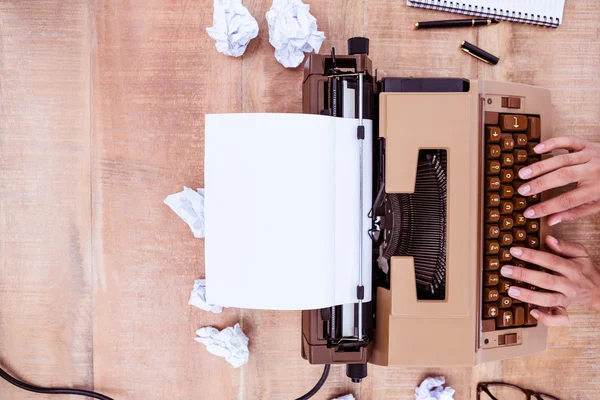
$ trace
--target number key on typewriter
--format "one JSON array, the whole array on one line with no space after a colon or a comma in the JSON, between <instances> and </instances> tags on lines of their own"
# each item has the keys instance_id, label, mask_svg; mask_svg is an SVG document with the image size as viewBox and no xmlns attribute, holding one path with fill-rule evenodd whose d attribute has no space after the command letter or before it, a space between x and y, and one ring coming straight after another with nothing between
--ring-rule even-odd
<instances>
[{"instance_id":1,"label":"number key on typewriter","mask_svg":"<svg viewBox=\"0 0 600 400\"><path fill-rule=\"evenodd\" d=\"M501 235L500 242L502 246L510 246L513 242L513 237L511 233L504 233Z\"/></svg>"},{"instance_id":2,"label":"number key on typewriter","mask_svg":"<svg viewBox=\"0 0 600 400\"><path fill-rule=\"evenodd\" d=\"M527 137L525 134L519 134L515 135L515 145L518 147L525 148L528 142Z\"/></svg>"},{"instance_id":3,"label":"number key on typewriter","mask_svg":"<svg viewBox=\"0 0 600 400\"><path fill-rule=\"evenodd\" d=\"M498 254L500 247L498 242L496 241L486 241L485 244L485 254L488 255L493 255Z\"/></svg>"},{"instance_id":4,"label":"number key on typewriter","mask_svg":"<svg viewBox=\"0 0 600 400\"><path fill-rule=\"evenodd\" d=\"M516 163L521 164L526 162L528 158L528 154L526 150L521 149L517 149L513 151L513 153L514 159Z\"/></svg>"},{"instance_id":5,"label":"number key on typewriter","mask_svg":"<svg viewBox=\"0 0 600 400\"><path fill-rule=\"evenodd\" d=\"M491 175L495 175L499 174L501 167L500 162L497 160L486 161L486 174Z\"/></svg>"},{"instance_id":6,"label":"number key on typewriter","mask_svg":"<svg viewBox=\"0 0 600 400\"><path fill-rule=\"evenodd\" d=\"M540 139L541 134L540 123L540 118L538 117L533 117L529 116L528 118L527 133L527 137L531 140L536 140Z\"/></svg>"},{"instance_id":7,"label":"number key on typewriter","mask_svg":"<svg viewBox=\"0 0 600 400\"><path fill-rule=\"evenodd\" d=\"M484 304L483 311L483 317L486 318L495 318L498 314L499 311L497 306L492 304Z\"/></svg>"},{"instance_id":8,"label":"number key on typewriter","mask_svg":"<svg viewBox=\"0 0 600 400\"><path fill-rule=\"evenodd\" d=\"M513 228L513 230L512 230L515 241L516 241L520 242L525 240L527 235L526 231L524 229L520 228Z\"/></svg>"},{"instance_id":9,"label":"number key on typewriter","mask_svg":"<svg viewBox=\"0 0 600 400\"><path fill-rule=\"evenodd\" d=\"M486 288L484 290L484 301L487 302L493 302L497 300L498 300L499 294L497 290L498 289Z\"/></svg>"},{"instance_id":10,"label":"number key on typewriter","mask_svg":"<svg viewBox=\"0 0 600 400\"><path fill-rule=\"evenodd\" d=\"M527 221L523 214L521 213L516 213L514 214L513 215L514 225L517 226L525 226L525 225Z\"/></svg>"},{"instance_id":11,"label":"number key on typewriter","mask_svg":"<svg viewBox=\"0 0 600 400\"><path fill-rule=\"evenodd\" d=\"M499 283L498 287L499 289L499 293L507 293L511 285L512 285L510 281L504 280L500 280Z\"/></svg>"},{"instance_id":12,"label":"number key on typewriter","mask_svg":"<svg viewBox=\"0 0 600 400\"><path fill-rule=\"evenodd\" d=\"M494 239L498 238L500 234L500 230L498 226L496 225L486 225L486 235L485 235L487 239Z\"/></svg>"},{"instance_id":13,"label":"number key on typewriter","mask_svg":"<svg viewBox=\"0 0 600 400\"><path fill-rule=\"evenodd\" d=\"M513 170L511 169L502 169L500 175L501 184L502 183L509 183L513 181L514 177Z\"/></svg>"},{"instance_id":14,"label":"number key on typewriter","mask_svg":"<svg viewBox=\"0 0 600 400\"><path fill-rule=\"evenodd\" d=\"M532 236L528 236L526 240L527 247L533 248L537 248L539 245L539 241L537 237Z\"/></svg>"},{"instance_id":15,"label":"number key on typewriter","mask_svg":"<svg viewBox=\"0 0 600 400\"><path fill-rule=\"evenodd\" d=\"M498 327L508 327L512 326L513 320L513 316L511 311L506 310L502 310L499 314L496 321Z\"/></svg>"},{"instance_id":16,"label":"number key on typewriter","mask_svg":"<svg viewBox=\"0 0 600 400\"><path fill-rule=\"evenodd\" d=\"M499 281L499 277L497 273L485 273L484 276L484 286L495 286L497 285Z\"/></svg>"},{"instance_id":17,"label":"number key on typewriter","mask_svg":"<svg viewBox=\"0 0 600 400\"><path fill-rule=\"evenodd\" d=\"M514 207L516 211L524 210L526 207L527 206L526 199L522 197L515 197L514 200Z\"/></svg>"},{"instance_id":18,"label":"number key on typewriter","mask_svg":"<svg viewBox=\"0 0 600 400\"><path fill-rule=\"evenodd\" d=\"M499 120L500 130L508 132L513 132L526 131L527 127L527 120L526 116L522 115L503 114L499 116Z\"/></svg>"},{"instance_id":19,"label":"number key on typewriter","mask_svg":"<svg viewBox=\"0 0 600 400\"><path fill-rule=\"evenodd\" d=\"M484 269L487 270L496 270L499 268L500 264L499 260L497 257L493 256L486 256L485 259Z\"/></svg>"},{"instance_id":20,"label":"number key on typewriter","mask_svg":"<svg viewBox=\"0 0 600 400\"><path fill-rule=\"evenodd\" d=\"M528 221L526 225L526 229L528 233L533 233L537 232L539 228L539 224L538 221Z\"/></svg>"},{"instance_id":21,"label":"number key on typewriter","mask_svg":"<svg viewBox=\"0 0 600 400\"><path fill-rule=\"evenodd\" d=\"M501 230L510 230L513 226L513 221L512 217L508 216L502 216L501 219L500 224L501 222Z\"/></svg>"},{"instance_id":22,"label":"number key on typewriter","mask_svg":"<svg viewBox=\"0 0 600 400\"><path fill-rule=\"evenodd\" d=\"M486 128L486 141L490 143L499 143L501 139L501 132L499 127L495 126L489 126L487 127Z\"/></svg>"},{"instance_id":23,"label":"number key on typewriter","mask_svg":"<svg viewBox=\"0 0 600 400\"><path fill-rule=\"evenodd\" d=\"M515 145L515 142L511 134L502 134L501 139L500 145L502 150L505 151L509 151L513 149Z\"/></svg>"},{"instance_id":24,"label":"number key on typewriter","mask_svg":"<svg viewBox=\"0 0 600 400\"><path fill-rule=\"evenodd\" d=\"M508 185L501 185L500 190L500 194L501 198L506 199L510 199L512 198L514 194L514 190L512 186Z\"/></svg>"},{"instance_id":25,"label":"number key on typewriter","mask_svg":"<svg viewBox=\"0 0 600 400\"><path fill-rule=\"evenodd\" d=\"M499 145L493 144L491 144L486 146L486 153L488 158L492 158L495 159L500 157L501 153L501 149Z\"/></svg>"},{"instance_id":26,"label":"number key on typewriter","mask_svg":"<svg viewBox=\"0 0 600 400\"><path fill-rule=\"evenodd\" d=\"M501 208L501 214L512 214L513 210L513 203L510 201L501 201L501 205L500 210Z\"/></svg>"},{"instance_id":27,"label":"number key on typewriter","mask_svg":"<svg viewBox=\"0 0 600 400\"><path fill-rule=\"evenodd\" d=\"M486 190L490 191L495 191L499 189L500 187L500 181L499 177L495 176L494 177L490 177L486 178Z\"/></svg>"},{"instance_id":28,"label":"number key on typewriter","mask_svg":"<svg viewBox=\"0 0 600 400\"><path fill-rule=\"evenodd\" d=\"M507 262L512 260L512 255L510 252L510 250L505 248L500 251L500 261L503 262Z\"/></svg>"},{"instance_id":29,"label":"number key on typewriter","mask_svg":"<svg viewBox=\"0 0 600 400\"><path fill-rule=\"evenodd\" d=\"M523 306L521 306L513 305L512 310L514 318L513 325L514 326L522 326L525 322L525 310Z\"/></svg>"},{"instance_id":30,"label":"number key on typewriter","mask_svg":"<svg viewBox=\"0 0 600 400\"><path fill-rule=\"evenodd\" d=\"M499 296L499 300L498 305L499 303L499 308L503 309L506 308L510 308L512 304L512 298L508 296Z\"/></svg>"},{"instance_id":31,"label":"number key on typewriter","mask_svg":"<svg viewBox=\"0 0 600 400\"><path fill-rule=\"evenodd\" d=\"M501 165L504 167L509 167L513 166L514 162L514 157L512 154L508 153L503 153L501 159Z\"/></svg>"},{"instance_id":32,"label":"number key on typewriter","mask_svg":"<svg viewBox=\"0 0 600 400\"><path fill-rule=\"evenodd\" d=\"M500 204L500 195L497 193L486 193L486 207L498 207Z\"/></svg>"},{"instance_id":33,"label":"number key on typewriter","mask_svg":"<svg viewBox=\"0 0 600 400\"><path fill-rule=\"evenodd\" d=\"M500 219L500 213L498 209L487 209L486 212L485 221L488 222L498 222Z\"/></svg>"}]
</instances>

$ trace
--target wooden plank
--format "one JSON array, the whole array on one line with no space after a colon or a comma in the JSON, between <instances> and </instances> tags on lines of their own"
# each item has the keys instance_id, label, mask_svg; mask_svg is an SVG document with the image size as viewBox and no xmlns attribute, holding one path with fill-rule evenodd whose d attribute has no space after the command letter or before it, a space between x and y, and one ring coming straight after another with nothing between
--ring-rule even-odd
<instances>
[{"instance_id":1,"label":"wooden plank","mask_svg":"<svg viewBox=\"0 0 600 400\"><path fill-rule=\"evenodd\" d=\"M195 189L203 186L204 113L241 111L241 60L218 55L204 28L212 25L212 2L166 2L162 0L122 2L97 0L94 7L95 45L93 62L94 106L93 179L93 243L95 275L94 284L94 354L95 386L116 398L149 399L236 398L242 369L234 369L221 358L209 354L203 345L194 341L196 328L208 325L223 328L239 321L240 311L232 309L216 315L195 309L187 303L194 279L204 276L203 240L195 239L188 227L162 202L166 195L182 190L183 184Z\"/></svg>"},{"instance_id":2,"label":"wooden plank","mask_svg":"<svg viewBox=\"0 0 600 400\"><path fill-rule=\"evenodd\" d=\"M66 1L56 5L48 1L0 2L0 305L0 365L16 376L32 384L91 388L93 383L91 326L91 247L89 89L89 10L86 2ZM0 380L0 397L4 399L43 399L49 397L27 393Z\"/></svg>"}]
</instances>

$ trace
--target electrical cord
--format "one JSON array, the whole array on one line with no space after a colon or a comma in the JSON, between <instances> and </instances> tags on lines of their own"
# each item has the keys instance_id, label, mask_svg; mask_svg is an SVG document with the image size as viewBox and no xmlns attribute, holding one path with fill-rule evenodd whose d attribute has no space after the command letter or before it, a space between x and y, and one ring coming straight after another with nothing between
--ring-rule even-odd
<instances>
[{"instance_id":1,"label":"electrical cord","mask_svg":"<svg viewBox=\"0 0 600 400\"><path fill-rule=\"evenodd\" d=\"M305 400L309 399L315 395L321 388L327 380L330 369L330 364L325 364L323 372L321 377L314 387L308 392L302 396L295 400Z\"/></svg>"},{"instance_id":2,"label":"electrical cord","mask_svg":"<svg viewBox=\"0 0 600 400\"><path fill-rule=\"evenodd\" d=\"M44 388L30 385L19 380L15 378L10 375L0 367L0 377L15 386L27 391L43 394L65 394L85 396L101 400L114 400L109 397L99 393L83 390L78 389L58 388Z\"/></svg>"}]
</instances>

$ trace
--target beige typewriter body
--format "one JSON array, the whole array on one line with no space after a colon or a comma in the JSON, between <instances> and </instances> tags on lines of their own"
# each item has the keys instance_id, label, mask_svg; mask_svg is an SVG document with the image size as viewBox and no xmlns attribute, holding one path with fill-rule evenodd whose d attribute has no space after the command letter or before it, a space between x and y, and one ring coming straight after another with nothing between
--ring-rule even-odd
<instances>
[{"instance_id":1,"label":"beige typewriter body","mask_svg":"<svg viewBox=\"0 0 600 400\"><path fill-rule=\"evenodd\" d=\"M379 136L386 139L386 172L385 185L387 193L412 193L414 189L418 154L420 149L446 149L448 155L447 212L447 268L445 301L418 301L415 286L415 271L412 257L392 257L390 261L390 289L376 287L376 322L373 352L368 362L379 365L473 365L483 362L519 356L545 350L547 345L547 328L541 325L483 332L481 314L482 304L483 206L482 202L484 173L483 156L485 150L484 123L492 121L501 113L540 115L542 140L551 136L551 108L549 91L539 88L518 84L470 80L470 91L465 93L379 93ZM519 108L503 107L503 97L520 98ZM543 219L540 224L541 239L550 231ZM501 335L514 334L510 343L502 344Z\"/></svg>"}]
</instances>

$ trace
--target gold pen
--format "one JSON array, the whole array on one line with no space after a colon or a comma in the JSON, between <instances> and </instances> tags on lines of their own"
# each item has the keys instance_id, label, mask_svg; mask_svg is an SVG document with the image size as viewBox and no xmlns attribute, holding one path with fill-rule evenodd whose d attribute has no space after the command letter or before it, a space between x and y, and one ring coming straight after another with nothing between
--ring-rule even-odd
<instances>
[{"instance_id":1,"label":"gold pen","mask_svg":"<svg viewBox=\"0 0 600 400\"><path fill-rule=\"evenodd\" d=\"M499 62L499 58L493 55L466 41L462 41L461 45L461 49L468 54L480 60L489 64L495 65Z\"/></svg>"}]
</instances>

